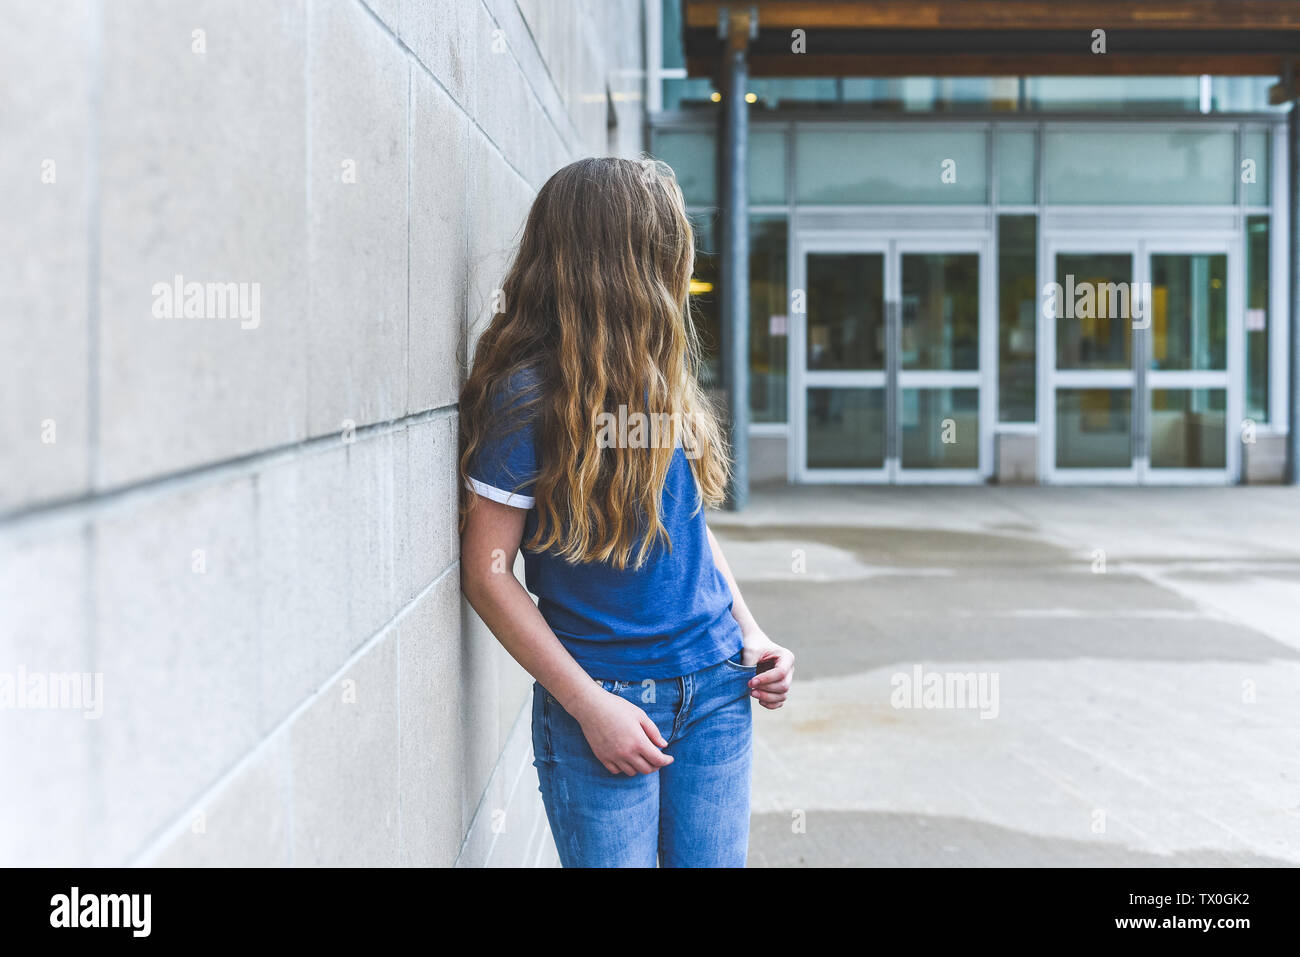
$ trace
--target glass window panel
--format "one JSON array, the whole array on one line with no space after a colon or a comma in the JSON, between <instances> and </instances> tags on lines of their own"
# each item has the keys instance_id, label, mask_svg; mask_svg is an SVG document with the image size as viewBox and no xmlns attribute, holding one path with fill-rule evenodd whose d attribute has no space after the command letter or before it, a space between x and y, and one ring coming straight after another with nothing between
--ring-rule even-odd
<instances>
[{"instance_id":1,"label":"glass window panel","mask_svg":"<svg viewBox=\"0 0 1300 957\"><path fill-rule=\"evenodd\" d=\"M749 87L762 107L771 109L787 105L835 107L845 104L863 104L876 113L957 113L968 112L1029 113L1036 111L1140 114L1180 112L1196 115L1200 113L1200 89L1198 77L808 77L752 78ZM1212 112L1282 112L1288 107L1268 104L1268 89L1276 77L1217 77L1212 77ZM675 109L683 102L706 103L714 87L711 79L664 79L664 108ZM671 39L665 34L665 58L681 56L668 48ZM672 65L681 66L680 59L671 59Z\"/></svg>"},{"instance_id":2,"label":"glass window panel","mask_svg":"<svg viewBox=\"0 0 1300 957\"><path fill-rule=\"evenodd\" d=\"M705 387L716 388L721 386L720 354L721 342L719 284L720 260L716 245L715 212L694 211L690 217L695 234L696 253L689 298L692 315L700 339L701 355L700 380Z\"/></svg>"},{"instance_id":3,"label":"glass window panel","mask_svg":"<svg viewBox=\"0 0 1300 957\"><path fill-rule=\"evenodd\" d=\"M759 104L766 108L774 108L786 103L804 106L820 103L834 103L842 100L843 80L834 77L802 78L750 78L749 89L757 95Z\"/></svg>"},{"instance_id":4,"label":"glass window panel","mask_svg":"<svg viewBox=\"0 0 1300 957\"><path fill-rule=\"evenodd\" d=\"M965 112L1015 108L1018 85L1016 78L959 77L843 77L839 92L841 101L870 103L877 109L901 112Z\"/></svg>"},{"instance_id":5,"label":"glass window panel","mask_svg":"<svg viewBox=\"0 0 1300 957\"><path fill-rule=\"evenodd\" d=\"M986 133L980 130L887 131L847 130L835 131L803 130L796 134L798 181L798 201L812 203L962 204L987 202Z\"/></svg>"},{"instance_id":6,"label":"glass window panel","mask_svg":"<svg viewBox=\"0 0 1300 957\"><path fill-rule=\"evenodd\" d=\"M1200 97L1199 77L1195 76L1154 77L1148 76L1091 77L1075 76L1041 76L1026 78L1026 93L1033 110L1076 112L1112 110L1128 113L1141 112L1198 112Z\"/></svg>"},{"instance_id":7,"label":"glass window panel","mask_svg":"<svg viewBox=\"0 0 1300 957\"><path fill-rule=\"evenodd\" d=\"M688 205L714 206L716 199L715 139L712 132L659 131L654 136L654 156L666 162L673 168Z\"/></svg>"},{"instance_id":8,"label":"glass window panel","mask_svg":"<svg viewBox=\"0 0 1300 957\"><path fill-rule=\"evenodd\" d=\"M834 107L845 103L866 104L873 110L883 112L977 112L993 110L1015 110L1019 101L1020 81L1014 77L807 77L751 78L748 89L755 93L761 106L769 109L787 105Z\"/></svg>"},{"instance_id":9,"label":"glass window panel","mask_svg":"<svg viewBox=\"0 0 1300 957\"><path fill-rule=\"evenodd\" d=\"M999 216L998 221L999 382L999 419L1010 422L1033 422L1036 417L1036 346L1038 287L1036 275L1037 255L1037 216Z\"/></svg>"},{"instance_id":10,"label":"glass window panel","mask_svg":"<svg viewBox=\"0 0 1300 957\"><path fill-rule=\"evenodd\" d=\"M884 256L880 253L812 253L807 256L807 368L815 370L882 370L884 366Z\"/></svg>"},{"instance_id":11,"label":"glass window panel","mask_svg":"<svg viewBox=\"0 0 1300 957\"><path fill-rule=\"evenodd\" d=\"M902 468L949 468L974 469L978 467L979 439L978 388L935 388L915 389L903 388L901 392L900 421Z\"/></svg>"},{"instance_id":12,"label":"glass window panel","mask_svg":"<svg viewBox=\"0 0 1300 957\"><path fill-rule=\"evenodd\" d=\"M1033 131L999 130L997 141L998 203L1005 204L1035 204L1036 135Z\"/></svg>"},{"instance_id":13,"label":"glass window panel","mask_svg":"<svg viewBox=\"0 0 1300 957\"><path fill-rule=\"evenodd\" d=\"M756 217L750 219L750 341L751 373L750 377L751 417L753 422L787 422L788 301L787 294L787 223L785 217Z\"/></svg>"},{"instance_id":14,"label":"glass window panel","mask_svg":"<svg viewBox=\"0 0 1300 957\"><path fill-rule=\"evenodd\" d=\"M1131 389L1057 389L1056 394L1056 464L1058 468L1129 468L1132 464L1131 439Z\"/></svg>"},{"instance_id":15,"label":"glass window panel","mask_svg":"<svg viewBox=\"0 0 1300 957\"><path fill-rule=\"evenodd\" d=\"M1148 205L1173 204L1236 204L1235 142L1232 132L1179 130L1156 132L1132 130L1077 130L1045 132L1045 200L1052 204L1125 204Z\"/></svg>"},{"instance_id":16,"label":"glass window panel","mask_svg":"<svg viewBox=\"0 0 1300 957\"><path fill-rule=\"evenodd\" d=\"M1247 220L1246 243L1246 267L1247 303L1245 320L1246 338L1246 415L1258 423L1269 422L1269 394L1270 254L1270 221L1268 216L1249 216Z\"/></svg>"},{"instance_id":17,"label":"glass window panel","mask_svg":"<svg viewBox=\"0 0 1300 957\"><path fill-rule=\"evenodd\" d=\"M1151 257L1152 277L1150 321L1151 368L1165 370L1222 370L1226 368L1227 324L1226 254L1158 254Z\"/></svg>"},{"instance_id":18,"label":"glass window panel","mask_svg":"<svg viewBox=\"0 0 1300 957\"><path fill-rule=\"evenodd\" d=\"M682 0L662 0L661 38L662 46L662 66L667 69L684 68L685 64L682 35Z\"/></svg>"},{"instance_id":19,"label":"glass window panel","mask_svg":"<svg viewBox=\"0 0 1300 957\"><path fill-rule=\"evenodd\" d=\"M1240 173L1243 183L1243 193L1244 203L1249 206L1267 206L1270 202L1270 150L1271 138L1264 131L1248 131L1242 135L1242 166Z\"/></svg>"},{"instance_id":20,"label":"glass window panel","mask_svg":"<svg viewBox=\"0 0 1300 957\"><path fill-rule=\"evenodd\" d=\"M749 178L749 197L752 204L784 204L786 200L786 161L785 134L781 132L751 132L749 139L749 149L747 169Z\"/></svg>"},{"instance_id":21,"label":"glass window panel","mask_svg":"<svg viewBox=\"0 0 1300 957\"><path fill-rule=\"evenodd\" d=\"M1269 99L1269 90L1277 81L1275 76L1215 76L1211 78L1212 108L1213 112L1281 112L1286 110L1290 104L1270 104Z\"/></svg>"},{"instance_id":22,"label":"glass window panel","mask_svg":"<svg viewBox=\"0 0 1300 957\"><path fill-rule=\"evenodd\" d=\"M1222 469L1226 467L1226 389L1154 389L1151 394L1150 443L1150 463L1153 468L1193 468Z\"/></svg>"},{"instance_id":23,"label":"glass window panel","mask_svg":"<svg viewBox=\"0 0 1300 957\"><path fill-rule=\"evenodd\" d=\"M673 167L688 203L692 205L714 205L716 200L716 142L713 132L677 132L666 131L655 134L655 155ZM785 204L786 158L783 132L751 132L748 165L750 202L756 204Z\"/></svg>"},{"instance_id":24,"label":"glass window panel","mask_svg":"<svg viewBox=\"0 0 1300 957\"><path fill-rule=\"evenodd\" d=\"M902 257L902 293L901 368L909 370L975 370L979 368L979 256L973 253L905 253Z\"/></svg>"},{"instance_id":25,"label":"glass window panel","mask_svg":"<svg viewBox=\"0 0 1300 957\"><path fill-rule=\"evenodd\" d=\"M883 388L809 388L807 392L807 468L882 468L884 463L885 425L885 398Z\"/></svg>"},{"instance_id":26,"label":"glass window panel","mask_svg":"<svg viewBox=\"0 0 1300 957\"><path fill-rule=\"evenodd\" d=\"M1132 367L1131 338L1134 309L1132 302L1132 256L1126 253L1114 254L1057 254L1055 286L1044 304L1045 315L1056 315L1057 369L1126 369Z\"/></svg>"},{"instance_id":27,"label":"glass window panel","mask_svg":"<svg viewBox=\"0 0 1300 957\"><path fill-rule=\"evenodd\" d=\"M666 111L678 110L688 108L711 107L715 105L711 95L718 90L710 78L668 78L662 81L662 109Z\"/></svg>"}]
</instances>

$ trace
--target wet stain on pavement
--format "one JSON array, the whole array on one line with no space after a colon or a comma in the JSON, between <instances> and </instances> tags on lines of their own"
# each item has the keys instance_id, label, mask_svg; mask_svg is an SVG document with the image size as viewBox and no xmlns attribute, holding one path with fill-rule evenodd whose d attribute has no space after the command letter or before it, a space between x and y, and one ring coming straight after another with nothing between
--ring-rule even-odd
<instances>
[{"instance_id":1,"label":"wet stain on pavement","mask_svg":"<svg viewBox=\"0 0 1300 957\"><path fill-rule=\"evenodd\" d=\"M735 571L748 604L768 635L796 651L800 677L835 677L918 660L1061 660L1081 657L1179 662L1298 660L1300 651L1249 627L1209 615L1188 598L1135 573L1114 568L1095 574L1090 556L1040 541L982 533L884 528L749 526L718 529L721 543L742 542L751 558L764 542L773 542L770 568L785 574L770 579L754 573L752 560ZM833 560L833 569L812 563L805 576L788 574L790 545L801 541L829 546L854 558ZM870 574L864 566L895 571L892 575ZM1223 573L1229 576L1243 575L1236 564ZM835 580L816 580L819 573Z\"/></svg>"},{"instance_id":2,"label":"wet stain on pavement","mask_svg":"<svg viewBox=\"0 0 1300 957\"><path fill-rule=\"evenodd\" d=\"M1032 834L966 818L879 811L809 810L804 819L806 833L793 833L791 812L760 813L752 815L749 867L1153 867L1292 867L1292 862L1243 850L1192 849L1165 855L1132 849L1107 839L1077 840Z\"/></svg>"}]
</instances>

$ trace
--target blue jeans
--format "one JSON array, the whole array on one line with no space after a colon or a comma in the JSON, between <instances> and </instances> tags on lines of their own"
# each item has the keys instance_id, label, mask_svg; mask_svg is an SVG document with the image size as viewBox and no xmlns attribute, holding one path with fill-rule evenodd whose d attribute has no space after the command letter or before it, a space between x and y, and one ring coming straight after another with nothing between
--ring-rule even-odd
<instances>
[{"instance_id":1,"label":"blue jeans","mask_svg":"<svg viewBox=\"0 0 1300 957\"><path fill-rule=\"evenodd\" d=\"M748 683L757 670L739 664L740 652L731 659L682 677L656 680L596 679L605 690L638 705L656 723L674 761L658 771L633 777L609 772L594 755L579 725L542 686L534 681L532 737L541 795L563 867L654 867L657 861L663 867L744 867L748 849L752 750L752 720Z\"/></svg>"}]
</instances>

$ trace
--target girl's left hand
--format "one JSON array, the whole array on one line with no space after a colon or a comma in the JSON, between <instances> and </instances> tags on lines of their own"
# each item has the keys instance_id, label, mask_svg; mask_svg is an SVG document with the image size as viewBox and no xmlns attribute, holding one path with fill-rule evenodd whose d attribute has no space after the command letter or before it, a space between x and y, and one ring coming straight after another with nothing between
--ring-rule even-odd
<instances>
[{"instance_id":1,"label":"girl's left hand","mask_svg":"<svg viewBox=\"0 0 1300 957\"><path fill-rule=\"evenodd\" d=\"M777 659L775 666L751 679L749 683L751 697L756 698L762 706L771 710L779 709L784 704L793 680L794 655L791 651L773 642L762 631L745 636L741 662L752 664L771 658Z\"/></svg>"}]
</instances>

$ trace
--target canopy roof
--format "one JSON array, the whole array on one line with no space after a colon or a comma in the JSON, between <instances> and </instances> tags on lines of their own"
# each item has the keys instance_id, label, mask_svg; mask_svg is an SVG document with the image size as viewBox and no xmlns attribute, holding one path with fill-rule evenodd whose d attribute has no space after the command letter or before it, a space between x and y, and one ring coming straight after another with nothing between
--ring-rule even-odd
<instances>
[{"instance_id":1,"label":"canopy roof","mask_svg":"<svg viewBox=\"0 0 1300 957\"><path fill-rule=\"evenodd\" d=\"M683 38L689 76L712 76L718 68L724 42L719 33L720 10L757 11L758 29L749 42L749 69L752 76L1018 76L1041 75L1282 75L1288 59L1300 55L1300 0L1097 0L1085 3L1054 0L750 0L683 0ZM794 30L805 32L806 53L792 52ZM1095 30L1105 30L1105 53L1093 53Z\"/></svg>"}]
</instances>

